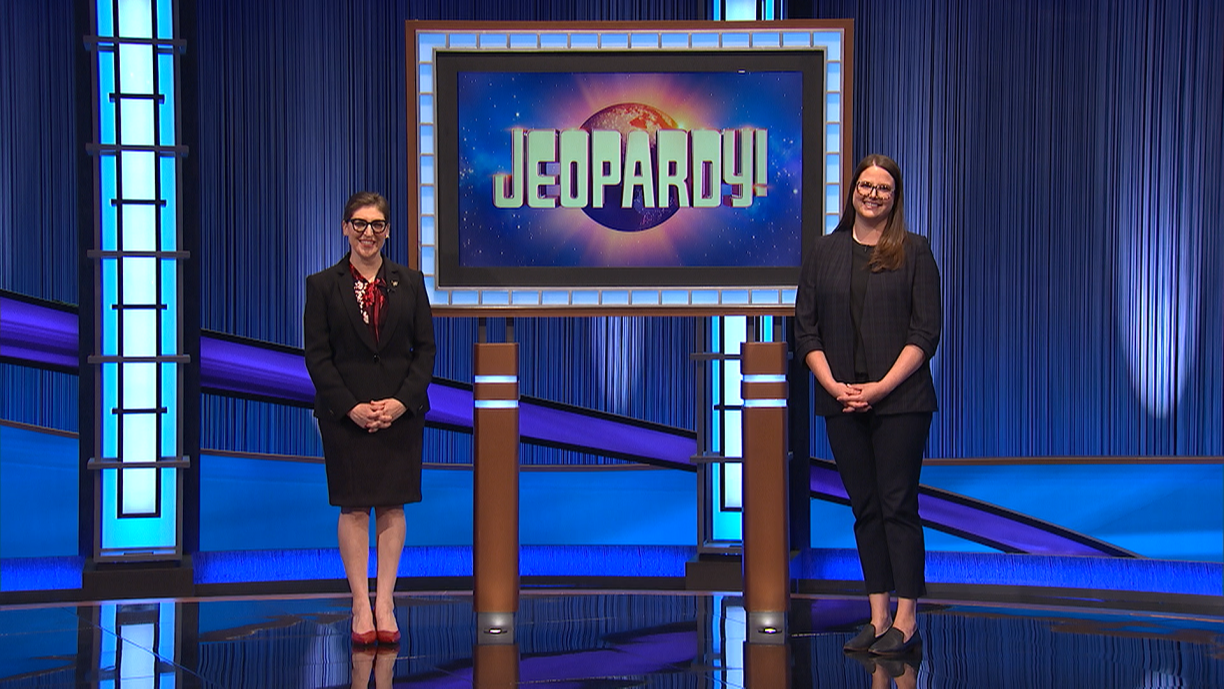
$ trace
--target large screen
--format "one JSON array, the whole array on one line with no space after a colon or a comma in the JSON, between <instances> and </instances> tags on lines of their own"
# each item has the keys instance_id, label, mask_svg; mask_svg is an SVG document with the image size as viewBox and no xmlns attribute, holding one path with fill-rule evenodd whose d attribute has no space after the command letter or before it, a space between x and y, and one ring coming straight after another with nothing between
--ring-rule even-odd
<instances>
[{"instance_id":1,"label":"large screen","mask_svg":"<svg viewBox=\"0 0 1224 689\"><path fill-rule=\"evenodd\" d=\"M793 309L798 269L806 245L837 224L848 174L852 93L852 24L847 19L764 22L491 22L407 22L409 207L409 263L421 270L436 314L471 315L512 311L517 315L584 314L784 315Z\"/></svg>"},{"instance_id":2,"label":"large screen","mask_svg":"<svg viewBox=\"0 0 1224 689\"><path fill-rule=\"evenodd\" d=\"M821 230L824 63L820 51L728 52L437 52L436 57L438 248L438 287L571 286L785 285L795 283L803 244Z\"/></svg>"}]
</instances>

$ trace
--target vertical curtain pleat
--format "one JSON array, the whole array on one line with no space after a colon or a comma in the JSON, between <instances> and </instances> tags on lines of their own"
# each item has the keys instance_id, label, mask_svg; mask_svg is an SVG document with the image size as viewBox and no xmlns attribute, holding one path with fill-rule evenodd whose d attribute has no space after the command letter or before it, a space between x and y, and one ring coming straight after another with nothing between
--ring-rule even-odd
<instances>
[{"instance_id":1,"label":"vertical curtain pleat","mask_svg":"<svg viewBox=\"0 0 1224 689\"><path fill-rule=\"evenodd\" d=\"M0 288L71 304L77 302L78 266L77 166L81 153L77 133L74 61L83 48L73 21L73 0L0 2ZM77 430L77 376L0 363L0 418L72 431Z\"/></svg>"},{"instance_id":2,"label":"vertical curtain pleat","mask_svg":"<svg viewBox=\"0 0 1224 689\"><path fill-rule=\"evenodd\" d=\"M82 147L77 136L75 61L83 47L75 25L73 0L19 0L0 3L0 288L67 303L77 302L78 266L77 167Z\"/></svg>"}]
</instances>

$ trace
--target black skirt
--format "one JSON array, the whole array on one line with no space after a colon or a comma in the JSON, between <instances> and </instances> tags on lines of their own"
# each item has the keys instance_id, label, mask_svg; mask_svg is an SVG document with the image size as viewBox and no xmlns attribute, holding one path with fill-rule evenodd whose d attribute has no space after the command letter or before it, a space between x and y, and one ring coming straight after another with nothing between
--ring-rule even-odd
<instances>
[{"instance_id":1,"label":"black skirt","mask_svg":"<svg viewBox=\"0 0 1224 689\"><path fill-rule=\"evenodd\" d=\"M423 415L405 413L387 428L370 434L346 417L341 420L317 418L323 445L330 505L348 508L365 508L401 505L421 501L421 463L424 423Z\"/></svg>"}]
</instances>

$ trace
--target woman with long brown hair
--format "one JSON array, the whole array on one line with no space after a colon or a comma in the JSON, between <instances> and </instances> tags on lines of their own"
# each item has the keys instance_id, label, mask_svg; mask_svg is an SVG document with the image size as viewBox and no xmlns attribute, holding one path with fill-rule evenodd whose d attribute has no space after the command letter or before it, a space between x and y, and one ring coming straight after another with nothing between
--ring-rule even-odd
<instances>
[{"instance_id":1,"label":"woman with long brown hair","mask_svg":"<svg viewBox=\"0 0 1224 689\"><path fill-rule=\"evenodd\" d=\"M814 412L824 417L829 442L855 517L854 532L871 610L871 621L843 647L848 651L899 656L921 645L916 619L917 599L925 594L925 552L921 520L918 513L918 484L924 449L937 402L929 364L939 342L942 318L939 273L927 239L909 232L905 224L903 184L899 165L885 155L870 155L856 167L840 223L833 233L817 239L803 261L796 300L796 355L803 358L819 384ZM897 598L896 614L890 610L893 592Z\"/></svg>"}]
</instances>

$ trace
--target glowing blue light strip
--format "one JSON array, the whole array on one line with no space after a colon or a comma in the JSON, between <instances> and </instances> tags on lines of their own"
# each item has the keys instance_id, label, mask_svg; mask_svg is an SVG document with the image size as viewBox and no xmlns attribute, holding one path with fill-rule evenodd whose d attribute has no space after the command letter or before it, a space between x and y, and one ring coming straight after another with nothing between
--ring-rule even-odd
<instances>
[{"instance_id":1,"label":"glowing blue light strip","mask_svg":"<svg viewBox=\"0 0 1224 689\"><path fill-rule=\"evenodd\" d=\"M118 554L130 550L163 550L175 548L178 544L178 470L171 468L158 469L127 469L123 472L154 472L161 489L160 517L136 517L118 518L118 488L119 470L108 469L100 471L103 493L111 496L109 501L104 500L104 520L100 547L109 554ZM125 474L124 482L129 481Z\"/></svg>"},{"instance_id":2,"label":"glowing blue light strip","mask_svg":"<svg viewBox=\"0 0 1224 689\"><path fill-rule=\"evenodd\" d=\"M518 379L516 375L474 375L474 384L494 384L517 383Z\"/></svg>"},{"instance_id":3,"label":"glowing blue light strip","mask_svg":"<svg viewBox=\"0 0 1224 689\"><path fill-rule=\"evenodd\" d=\"M743 383L783 383L787 382L786 376L781 374L747 374L742 376Z\"/></svg>"},{"instance_id":4,"label":"glowing blue light strip","mask_svg":"<svg viewBox=\"0 0 1224 689\"><path fill-rule=\"evenodd\" d=\"M157 634L156 625L150 622L132 624L121 624L115 632L122 640L122 648L118 657L117 675L121 687L153 688L155 684L156 656L146 650L154 647Z\"/></svg>"},{"instance_id":5,"label":"glowing blue light strip","mask_svg":"<svg viewBox=\"0 0 1224 689\"><path fill-rule=\"evenodd\" d=\"M717 423L713 424L719 430L720 454L729 458L742 458L742 412L738 409L727 409L726 405L737 406L742 405L741 390L741 362L737 359L724 359L715 362L719 383L711 388L711 413ZM715 467L715 480L709 487L712 536L717 541L736 543L742 538L742 465L735 463L723 463ZM748 318L741 315L711 319L716 351L729 355L741 354L743 342L747 339Z\"/></svg>"},{"instance_id":6,"label":"glowing blue light strip","mask_svg":"<svg viewBox=\"0 0 1224 689\"><path fill-rule=\"evenodd\" d=\"M748 399L743 402L743 408L783 408L787 406L787 399Z\"/></svg>"},{"instance_id":7,"label":"glowing blue light strip","mask_svg":"<svg viewBox=\"0 0 1224 689\"><path fill-rule=\"evenodd\" d=\"M730 602L733 598L724 599L725 609L715 608L715 615L721 613L721 617L716 628L720 630L722 657L722 669L719 678L729 686L746 686L745 672L744 645L746 640L747 622L747 614L741 603L737 605Z\"/></svg>"},{"instance_id":8,"label":"glowing blue light strip","mask_svg":"<svg viewBox=\"0 0 1224 689\"><path fill-rule=\"evenodd\" d=\"M177 142L176 117L177 60L174 53L148 43L148 38L173 39L174 0L96 0L96 35L113 39L99 44L96 51L98 144L119 147L98 155L98 249L120 253L118 257L100 259L98 337L102 355L122 358L118 363L101 363L94 372L101 394L96 443L98 459L146 463L182 455L179 427L180 363L123 362L126 357L162 357L180 354L181 328L178 311L179 261L123 253L178 250L178 162L175 152L163 150ZM178 469L143 468L99 471L98 559L124 557L129 550L175 556L180 546L180 475ZM146 146L154 150L131 150L130 146Z\"/></svg>"},{"instance_id":9,"label":"glowing blue light strip","mask_svg":"<svg viewBox=\"0 0 1224 689\"><path fill-rule=\"evenodd\" d=\"M711 523L712 529L711 538L726 545L737 547L741 539L742 523L742 511L721 509L721 503L715 502L711 504ZM711 473L711 480L709 489L711 498L715 499L724 494L724 483L728 481L735 486L739 485L737 478L739 474L715 468ZM740 469L740 464L725 464L725 468ZM738 502L732 502L726 507L734 507ZM732 491L732 495L738 495L737 491Z\"/></svg>"},{"instance_id":10,"label":"glowing blue light strip","mask_svg":"<svg viewBox=\"0 0 1224 689\"><path fill-rule=\"evenodd\" d=\"M517 409L520 403L516 400L476 400L474 403L474 408L479 409Z\"/></svg>"},{"instance_id":11,"label":"glowing blue light strip","mask_svg":"<svg viewBox=\"0 0 1224 689\"><path fill-rule=\"evenodd\" d=\"M99 645L100 657L98 661L99 670L109 671L105 674L112 674L115 669L115 664L119 638L116 634L106 633L99 635ZM100 606L98 616L100 628L106 630L116 630L117 605L108 603ZM114 686L115 682L112 678L109 685ZM98 686L107 686L100 681Z\"/></svg>"},{"instance_id":12,"label":"glowing blue light strip","mask_svg":"<svg viewBox=\"0 0 1224 689\"><path fill-rule=\"evenodd\" d=\"M758 0L715 0L716 10L718 5L724 5L723 9L726 21L751 21L759 19L757 15L757 6Z\"/></svg>"},{"instance_id":13,"label":"glowing blue light strip","mask_svg":"<svg viewBox=\"0 0 1224 689\"><path fill-rule=\"evenodd\" d=\"M723 502L721 509L740 518L735 521L735 536L730 537L729 540L738 540L742 537L739 534L742 527L742 503L743 467L742 463L734 463L725 463L720 465L724 493ZM716 532L716 537L722 540L723 535Z\"/></svg>"},{"instance_id":14,"label":"glowing blue light strip","mask_svg":"<svg viewBox=\"0 0 1224 689\"><path fill-rule=\"evenodd\" d=\"M176 607L175 603L158 603L159 613L159 624L161 631L155 651L164 658L173 659L177 657L176 648Z\"/></svg>"}]
</instances>

